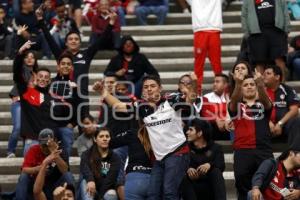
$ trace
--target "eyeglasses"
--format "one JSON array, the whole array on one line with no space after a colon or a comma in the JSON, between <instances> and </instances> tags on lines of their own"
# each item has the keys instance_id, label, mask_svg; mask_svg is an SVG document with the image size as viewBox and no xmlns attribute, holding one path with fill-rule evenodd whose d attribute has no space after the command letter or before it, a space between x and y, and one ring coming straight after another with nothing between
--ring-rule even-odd
<instances>
[{"instance_id":1,"label":"eyeglasses","mask_svg":"<svg viewBox=\"0 0 300 200\"><path fill-rule=\"evenodd\" d=\"M191 83L191 81L179 81L179 84L190 85Z\"/></svg>"}]
</instances>

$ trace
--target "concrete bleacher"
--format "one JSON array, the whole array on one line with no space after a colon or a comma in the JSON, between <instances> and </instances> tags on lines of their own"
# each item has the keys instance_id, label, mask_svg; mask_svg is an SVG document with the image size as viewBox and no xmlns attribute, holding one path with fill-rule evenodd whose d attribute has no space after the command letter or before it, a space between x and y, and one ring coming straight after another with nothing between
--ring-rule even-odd
<instances>
[{"instance_id":1,"label":"concrete bleacher","mask_svg":"<svg viewBox=\"0 0 300 200\"><path fill-rule=\"evenodd\" d=\"M137 26L135 16L127 16L127 21L129 26L122 27L123 34L131 34L141 47L141 52L145 53L153 64L159 70L163 82L163 86L166 91L173 91L177 89L177 82L179 77L183 74L193 71L193 50L192 43L193 37L190 14L182 14L173 2L170 2L170 12L166 21L166 25L162 26L151 25L149 26ZM13 189L16 183L22 162L21 154L22 150L22 142L20 141L17 148L17 158L9 159L5 159L8 138L12 128L10 109L10 101L8 94L13 83L12 78L12 60L0 60L0 160L0 184L5 192ZM242 35L240 19L241 2L234 2L224 13L224 30L222 34L222 63L226 74L230 71L236 60L236 56L239 51ZM227 194L228 199L236 199L234 186L232 150L230 142L222 142L225 152L226 170L224 174L226 181ZM109 60L116 52L101 51L97 53L96 57L92 63L89 76L91 85L96 80L100 78ZM206 61L204 76L203 94L208 92L212 86L213 73L208 62ZM71 169L78 178L79 166L79 159L74 148L73 154L70 160ZM55 60L39 60L39 65L49 67L55 76ZM300 33L296 31L300 29L300 22L292 22L292 30L290 37ZM83 29L85 37L82 39L85 47L87 44L90 27L85 26ZM285 143L273 144L274 152L281 152L285 147ZM287 83L295 88L298 93L300 93L300 83L296 81ZM90 96L90 100L98 100L97 95L91 91ZM93 114L96 114L97 106L92 106ZM154 17L150 16L149 23L153 23Z\"/></svg>"}]
</instances>

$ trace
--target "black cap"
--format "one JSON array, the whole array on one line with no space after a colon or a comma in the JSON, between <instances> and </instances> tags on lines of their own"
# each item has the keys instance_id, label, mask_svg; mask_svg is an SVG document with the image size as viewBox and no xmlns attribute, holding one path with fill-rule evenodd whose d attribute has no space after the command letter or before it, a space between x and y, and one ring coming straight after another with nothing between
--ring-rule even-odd
<instances>
[{"instance_id":1,"label":"black cap","mask_svg":"<svg viewBox=\"0 0 300 200\"><path fill-rule=\"evenodd\" d=\"M51 138L53 139L54 138L54 134L53 130L52 130L48 128L41 130L38 137L39 143L42 145L47 144L47 143L50 137Z\"/></svg>"}]
</instances>

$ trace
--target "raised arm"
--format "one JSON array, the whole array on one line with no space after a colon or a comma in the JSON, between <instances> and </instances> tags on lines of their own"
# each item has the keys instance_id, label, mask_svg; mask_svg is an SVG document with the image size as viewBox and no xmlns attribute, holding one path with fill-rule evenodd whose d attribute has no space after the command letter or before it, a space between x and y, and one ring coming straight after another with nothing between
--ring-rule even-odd
<instances>
[{"instance_id":1,"label":"raised arm","mask_svg":"<svg viewBox=\"0 0 300 200\"><path fill-rule=\"evenodd\" d=\"M104 88L104 84L103 81L98 81L96 82L95 82L93 87L94 91L99 92L99 93L104 99L107 103L115 109L115 111L122 112L128 112L127 108L127 104L123 102L122 102L118 99L112 95Z\"/></svg>"},{"instance_id":2,"label":"raised arm","mask_svg":"<svg viewBox=\"0 0 300 200\"><path fill-rule=\"evenodd\" d=\"M41 9L37 9L35 12L38 22L39 26L42 30L48 44L51 50L51 51L55 57L56 60L58 60L63 51L58 45L53 38L50 33L50 32L46 26L43 16L43 11Z\"/></svg>"},{"instance_id":3,"label":"raised arm","mask_svg":"<svg viewBox=\"0 0 300 200\"><path fill-rule=\"evenodd\" d=\"M109 23L104 32L99 38L98 36L96 42L90 45L87 50L87 55L90 56L91 61L95 55L100 48L101 47L103 47L109 40L112 34L113 25L114 25L116 21L118 16L117 15L115 12L111 12L109 17L110 19Z\"/></svg>"},{"instance_id":4,"label":"raised arm","mask_svg":"<svg viewBox=\"0 0 300 200\"><path fill-rule=\"evenodd\" d=\"M255 81L257 85L258 94L259 98L259 100L263 105L265 109L271 109L272 107L272 103L266 91L263 79L261 74L255 69L254 78Z\"/></svg>"},{"instance_id":5,"label":"raised arm","mask_svg":"<svg viewBox=\"0 0 300 200\"><path fill-rule=\"evenodd\" d=\"M241 90L242 86L242 82L244 78L244 75L240 74L237 75L233 74L231 75L233 76L235 83L235 87L231 96L231 101L229 103L229 111L234 112L238 111L237 110L238 102L240 102L242 98Z\"/></svg>"}]
</instances>

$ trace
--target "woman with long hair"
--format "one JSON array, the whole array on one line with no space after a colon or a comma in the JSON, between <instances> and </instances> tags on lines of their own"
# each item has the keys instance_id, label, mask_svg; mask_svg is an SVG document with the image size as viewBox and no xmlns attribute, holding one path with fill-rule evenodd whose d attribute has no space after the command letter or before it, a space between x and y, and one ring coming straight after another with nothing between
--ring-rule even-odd
<instances>
[{"instance_id":1,"label":"woman with long hair","mask_svg":"<svg viewBox=\"0 0 300 200\"><path fill-rule=\"evenodd\" d=\"M16 86L17 85L14 85L9 94L10 97L12 101L11 108L12 121L13 125L13 129L8 141L7 158L11 158L15 157L15 151L17 144L18 139L20 135L21 129L21 111L20 98L18 90ZM34 82L33 78L38 68L37 58L36 54L32 51L28 50L24 52L23 67L23 74L24 80L29 83L28 84L33 86L33 82Z\"/></svg>"},{"instance_id":2,"label":"woman with long hair","mask_svg":"<svg viewBox=\"0 0 300 200\"><path fill-rule=\"evenodd\" d=\"M187 144L185 135L182 128L181 111L183 108L190 107L195 99L197 88L185 89L184 93L175 94L165 97L161 95L162 89L160 77L148 75L144 77L142 83L142 88L143 100L129 105L120 101L106 91L102 82L96 82L94 86L94 90L99 92L108 104L112 106L115 110L125 112L135 112L140 120L145 124L152 150L156 160L153 165L150 181L150 185L148 189L149 199L158 199L162 196L165 200L170 199L175 200L179 200L179 188L188 166L189 162L189 148Z\"/></svg>"},{"instance_id":3,"label":"woman with long hair","mask_svg":"<svg viewBox=\"0 0 300 200\"><path fill-rule=\"evenodd\" d=\"M81 158L80 167L80 172L82 176L83 180L81 181L80 188L81 200L91 200L100 198L106 200L118 200L116 189L117 178L120 168L120 160L118 156L109 148L109 144L111 139L110 132L107 128L102 128L94 134L93 142L93 146L82 154Z\"/></svg>"},{"instance_id":4,"label":"woman with long hair","mask_svg":"<svg viewBox=\"0 0 300 200\"><path fill-rule=\"evenodd\" d=\"M148 188L149 188L152 165L151 159L153 158L153 154L148 134L145 125L141 125L139 130L133 129L117 134L111 141L110 146L113 148L118 148L124 146L128 146L128 164L126 168L125 196L125 199L136 200L147 200L149 195L148 194Z\"/></svg>"}]
</instances>

